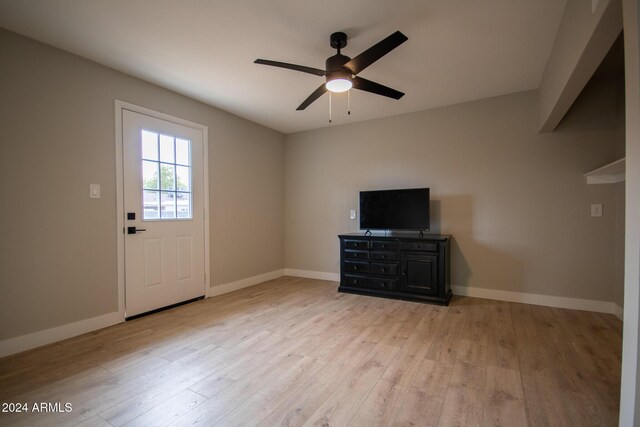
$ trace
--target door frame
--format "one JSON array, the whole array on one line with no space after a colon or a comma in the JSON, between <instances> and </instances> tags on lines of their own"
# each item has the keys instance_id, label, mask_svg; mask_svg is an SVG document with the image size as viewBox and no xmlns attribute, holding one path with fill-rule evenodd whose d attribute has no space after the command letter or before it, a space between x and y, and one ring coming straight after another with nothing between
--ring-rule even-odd
<instances>
[{"instance_id":1,"label":"door frame","mask_svg":"<svg viewBox=\"0 0 640 427\"><path fill-rule=\"evenodd\" d=\"M115 152L116 182L116 219L117 253L118 297L118 310L124 322L125 316L125 272L124 195L123 134L122 116L124 110L127 110L195 129L202 132L203 140L203 169L204 241L204 259L205 275L204 286L205 298L210 297L210 249L209 190L208 134L208 127L203 125L123 101L115 99Z\"/></svg>"}]
</instances>

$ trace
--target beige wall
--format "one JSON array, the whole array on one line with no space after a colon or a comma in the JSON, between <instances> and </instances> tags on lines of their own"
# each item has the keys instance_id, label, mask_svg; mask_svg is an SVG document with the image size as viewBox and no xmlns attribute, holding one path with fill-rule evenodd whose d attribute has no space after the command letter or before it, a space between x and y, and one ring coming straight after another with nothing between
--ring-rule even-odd
<instances>
[{"instance_id":1,"label":"beige wall","mask_svg":"<svg viewBox=\"0 0 640 427\"><path fill-rule=\"evenodd\" d=\"M607 301L612 301L614 269L615 188L611 186L586 185L583 173L614 160L615 126L592 127L590 121L573 120L563 124L561 131L551 134L539 134L537 92L527 92L378 120L293 134L286 137L285 166L285 262L288 268L337 273L339 269L337 233L357 231L358 221L348 220L349 209L357 208L359 190L426 186L432 189L432 231L453 234L452 260L452 284L465 286ZM605 215L601 218L590 218L590 203L603 203Z\"/></svg>"},{"instance_id":2,"label":"beige wall","mask_svg":"<svg viewBox=\"0 0 640 427\"><path fill-rule=\"evenodd\" d=\"M623 41L621 37L614 45L611 50L569 110L555 131L561 133L568 129L578 129L594 131L614 131L614 139L611 141L615 160L625 157L625 110ZM612 301L622 309L624 302L624 277L625 203L625 181L618 183L604 185L612 187L614 194L614 205L607 208L607 213L615 216L614 224L611 230L614 240L614 275L612 283Z\"/></svg>"},{"instance_id":3,"label":"beige wall","mask_svg":"<svg viewBox=\"0 0 640 427\"><path fill-rule=\"evenodd\" d=\"M211 284L218 285L283 268L283 207L284 203L283 170L284 143L282 134L89 61L0 29L0 141L0 195L0 340L9 338L117 311L116 218L114 99L119 99L209 126ZM101 199L88 199L88 183L100 183L102 192Z\"/></svg>"}]
</instances>

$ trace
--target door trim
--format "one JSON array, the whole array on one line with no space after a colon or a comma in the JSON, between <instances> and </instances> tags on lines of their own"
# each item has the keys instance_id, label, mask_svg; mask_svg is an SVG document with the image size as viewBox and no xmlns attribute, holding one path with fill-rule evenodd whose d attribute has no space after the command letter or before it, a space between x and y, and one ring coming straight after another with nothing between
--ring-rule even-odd
<instances>
[{"instance_id":1,"label":"door trim","mask_svg":"<svg viewBox=\"0 0 640 427\"><path fill-rule=\"evenodd\" d=\"M122 116L123 110L127 110L202 131L203 137L203 170L204 237L205 277L204 284L205 298L210 297L210 249L209 190L208 134L208 127L203 125L123 101L115 99L114 103L115 109L115 145L116 189L116 219L117 253L118 297L118 310L124 322L125 316L125 244L123 231L124 227L124 194L123 137Z\"/></svg>"}]
</instances>

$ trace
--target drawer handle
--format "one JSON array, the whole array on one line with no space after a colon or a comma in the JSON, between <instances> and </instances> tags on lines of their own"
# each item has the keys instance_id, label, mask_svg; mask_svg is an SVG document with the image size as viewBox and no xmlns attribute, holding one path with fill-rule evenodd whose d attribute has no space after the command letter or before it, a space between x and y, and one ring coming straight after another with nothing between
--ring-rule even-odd
<instances>
[{"instance_id":1,"label":"drawer handle","mask_svg":"<svg viewBox=\"0 0 640 427\"><path fill-rule=\"evenodd\" d=\"M358 280L356 279L354 279L353 282L353 284L358 284Z\"/></svg>"},{"instance_id":2,"label":"drawer handle","mask_svg":"<svg viewBox=\"0 0 640 427\"><path fill-rule=\"evenodd\" d=\"M358 270L358 266L353 266L353 270Z\"/></svg>"},{"instance_id":3,"label":"drawer handle","mask_svg":"<svg viewBox=\"0 0 640 427\"><path fill-rule=\"evenodd\" d=\"M385 257L387 256L383 254L381 257L383 259L387 258Z\"/></svg>"},{"instance_id":4,"label":"drawer handle","mask_svg":"<svg viewBox=\"0 0 640 427\"><path fill-rule=\"evenodd\" d=\"M386 286L385 283L381 283L381 287L385 288L384 287Z\"/></svg>"},{"instance_id":5,"label":"drawer handle","mask_svg":"<svg viewBox=\"0 0 640 427\"><path fill-rule=\"evenodd\" d=\"M385 268L381 268L380 270L381 272L385 272Z\"/></svg>"}]
</instances>

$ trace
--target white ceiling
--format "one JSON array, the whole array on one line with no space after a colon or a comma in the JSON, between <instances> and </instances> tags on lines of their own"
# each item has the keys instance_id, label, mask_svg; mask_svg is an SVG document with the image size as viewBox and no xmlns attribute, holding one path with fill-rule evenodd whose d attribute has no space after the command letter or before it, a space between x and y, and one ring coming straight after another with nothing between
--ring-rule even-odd
<instances>
[{"instance_id":1,"label":"white ceiling","mask_svg":"<svg viewBox=\"0 0 640 427\"><path fill-rule=\"evenodd\" d=\"M0 0L0 26L167 88L285 133L328 126L328 94L323 96L304 111L296 111L296 107L324 81L321 77L252 63L258 57L324 69L324 60L336 52L329 45L329 35L336 31L345 31L350 39L342 54L353 57L395 31L401 30L409 40L362 72L361 76L407 93L398 101L360 91L351 91L351 116L346 116L346 95L333 95L333 125L389 116L514 92L537 88L554 41L566 0L175 0Z\"/></svg>"}]
</instances>

